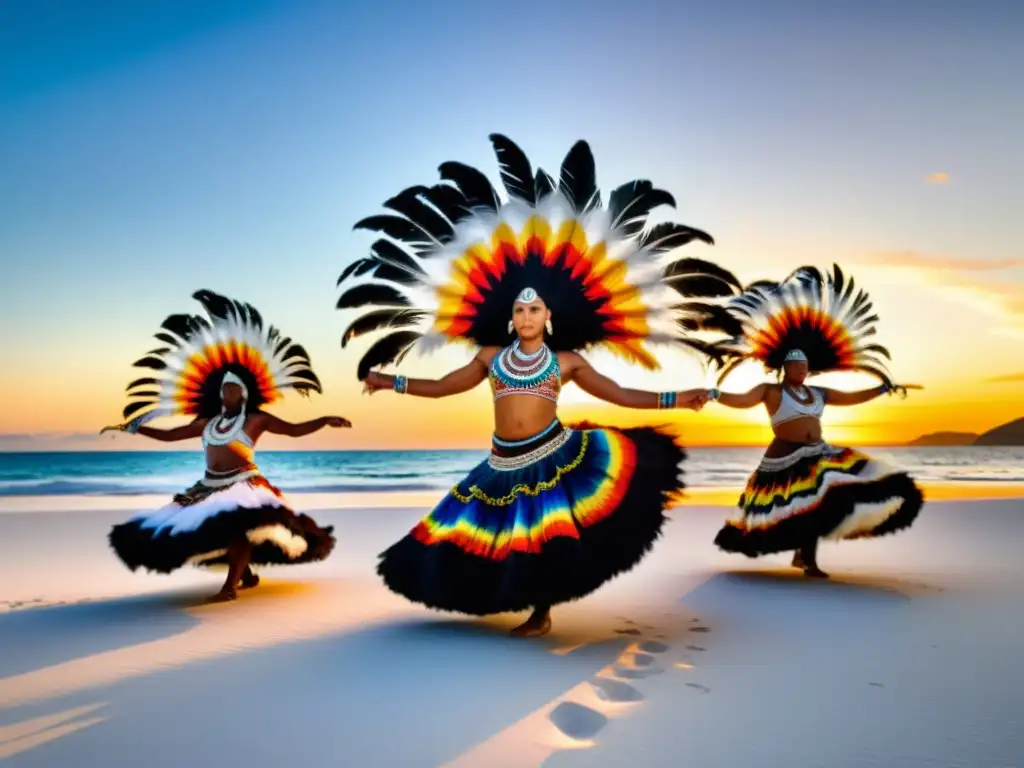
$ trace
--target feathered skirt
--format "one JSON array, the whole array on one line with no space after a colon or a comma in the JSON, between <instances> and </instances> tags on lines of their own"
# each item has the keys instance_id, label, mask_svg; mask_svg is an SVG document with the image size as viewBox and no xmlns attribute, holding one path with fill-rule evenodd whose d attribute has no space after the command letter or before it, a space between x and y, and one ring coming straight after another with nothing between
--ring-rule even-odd
<instances>
[{"instance_id":1,"label":"feathered skirt","mask_svg":"<svg viewBox=\"0 0 1024 768\"><path fill-rule=\"evenodd\" d=\"M295 513L288 505L281 491L267 481L254 465L227 476L207 476L182 493L174 496L172 502L157 510L138 514L125 523L114 526L109 535L110 544L120 559L133 571L140 567L156 572L169 573L187 564L202 566L222 565L228 562L228 546L240 540L248 540L252 546L251 564L292 564L326 559L334 547L333 525L321 529L310 516Z\"/></svg>"},{"instance_id":2,"label":"feathered skirt","mask_svg":"<svg viewBox=\"0 0 1024 768\"><path fill-rule=\"evenodd\" d=\"M658 538L665 519L664 510L682 489L681 465L686 453L673 437L654 428L613 429L583 425L569 429L556 420L547 430L530 439L511 444L495 439L490 457L473 469L411 532L381 555L377 571L391 591L432 608L475 615L485 615L565 602L587 595L612 577L635 566Z\"/></svg>"},{"instance_id":3,"label":"feathered skirt","mask_svg":"<svg viewBox=\"0 0 1024 768\"><path fill-rule=\"evenodd\" d=\"M923 504L922 492L907 474L854 449L833 446L825 442L803 445L776 440L771 448L789 451L776 457L765 457L749 479L739 500L737 512L718 533L715 542L720 549L753 557L765 554L797 549L819 538L835 540L878 537L909 527L917 516Z\"/></svg>"}]
</instances>

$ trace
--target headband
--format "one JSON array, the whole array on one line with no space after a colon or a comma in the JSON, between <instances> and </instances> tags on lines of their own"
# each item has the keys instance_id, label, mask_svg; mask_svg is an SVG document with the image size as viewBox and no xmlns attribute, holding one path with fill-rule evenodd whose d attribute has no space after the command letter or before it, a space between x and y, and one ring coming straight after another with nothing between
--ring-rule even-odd
<instances>
[{"instance_id":1,"label":"headband","mask_svg":"<svg viewBox=\"0 0 1024 768\"><path fill-rule=\"evenodd\" d=\"M531 304L539 298L537 291L531 287L525 287L516 298L514 303Z\"/></svg>"},{"instance_id":2,"label":"headband","mask_svg":"<svg viewBox=\"0 0 1024 768\"><path fill-rule=\"evenodd\" d=\"M807 363L808 359L805 353L799 349L792 349L785 354L784 362L802 362Z\"/></svg>"},{"instance_id":3,"label":"headband","mask_svg":"<svg viewBox=\"0 0 1024 768\"><path fill-rule=\"evenodd\" d=\"M226 384L234 384L240 386L242 389L242 399L247 401L248 391L246 386L242 379L232 371L229 371L225 373L220 386L221 393L223 394L223 389Z\"/></svg>"}]
</instances>

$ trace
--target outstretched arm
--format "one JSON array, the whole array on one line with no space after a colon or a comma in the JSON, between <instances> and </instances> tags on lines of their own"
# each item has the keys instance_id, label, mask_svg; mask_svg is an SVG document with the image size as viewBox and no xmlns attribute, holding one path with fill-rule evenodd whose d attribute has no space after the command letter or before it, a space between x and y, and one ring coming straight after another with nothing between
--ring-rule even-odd
<instances>
[{"instance_id":1,"label":"outstretched arm","mask_svg":"<svg viewBox=\"0 0 1024 768\"><path fill-rule=\"evenodd\" d=\"M395 380L399 378L399 384L404 386L404 394L428 398L442 398L469 391L486 379L488 362L486 350L482 350L469 364L449 373L440 379L411 379L373 372L368 375L364 382L369 393L384 389L396 389Z\"/></svg>"},{"instance_id":2,"label":"outstretched arm","mask_svg":"<svg viewBox=\"0 0 1024 768\"><path fill-rule=\"evenodd\" d=\"M351 427L351 423L342 417L332 416L323 417L300 423L294 423L288 422L268 413L262 412L258 414L259 420L257 427L257 431L283 435L295 438L302 437L317 432L326 427Z\"/></svg>"},{"instance_id":3,"label":"outstretched arm","mask_svg":"<svg viewBox=\"0 0 1024 768\"><path fill-rule=\"evenodd\" d=\"M848 392L826 388L820 388L825 400L825 403L829 405L848 406L856 405L865 403L890 392L891 388L884 384L869 389L852 392Z\"/></svg>"},{"instance_id":4,"label":"outstretched arm","mask_svg":"<svg viewBox=\"0 0 1024 768\"><path fill-rule=\"evenodd\" d=\"M761 404L764 400L769 387L765 384L759 384L747 392L743 393L733 393L719 392L715 398L713 389L711 394L712 398L724 406L739 409L747 409Z\"/></svg>"},{"instance_id":5,"label":"outstretched arm","mask_svg":"<svg viewBox=\"0 0 1024 768\"><path fill-rule=\"evenodd\" d=\"M168 429L161 429L145 426L133 427L133 422L128 422L122 425L107 427L101 430L101 434L107 431L120 431L132 434L138 434L162 442L174 442L194 438L201 436L206 423L206 419L197 419L190 423L179 427Z\"/></svg>"},{"instance_id":6,"label":"outstretched arm","mask_svg":"<svg viewBox=\"0 0 1024 768\"><path fill-rule=\"evenodd\" d=\"M570 377L582 390L595 397L613 404L634 409L655 409L669 407L699 409L706 401L705 389L695 389L669 393L658 393L622 387L616 382L593 369L581 356L570 353Z\"/></svg>"}]
</instances>

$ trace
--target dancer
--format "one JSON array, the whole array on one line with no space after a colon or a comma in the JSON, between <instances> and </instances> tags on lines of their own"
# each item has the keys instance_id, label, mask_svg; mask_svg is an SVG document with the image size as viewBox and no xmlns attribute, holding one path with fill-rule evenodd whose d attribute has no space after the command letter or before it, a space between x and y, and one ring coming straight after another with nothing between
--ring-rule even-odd
<instances>
[{"instance_id":1,"label":"dancer","mask_svg":"<svg viewBox=\"0 0 1024 768\"><path fill-rule=\"evenodd\" d=\"M293 512L281 492L267 481L254 462L255 445L263 432L301 438L325 427L351 427L347 420L333 415L295 425L261 410L262 406L277 401L288 387L307 397L311 391L323 391L304 348L272 327L265 328L260 315L253 306L204 290L193 294L210 316L170 315L155 336L167 346L149 353L134 365L161 372L159 378L141 378L126 388L133 401L123 410L127 423L102 429L137 434L166 443L202 437L207 467L204 477L161 509L138 514L123 524L115 525L109 536L110 544L122 561L133 571L140 567L167 574L188 563L200 566L228 565L227 579L214 601L235 600L237 587L252 588L260 581L249 565L296 563L326 559L335 545L332 525L321 529L309 516ZM193 415L193 422L169 430L144 426L159 416Z\"/></svg>"},{"instance_id":2,"label":"dancer","mask_svg":"<svg viewBox=\"0 0 1024 768\"><path fill-rule=\"evenodd\" d=\"M444 163L439 170L455 186L412 187L385 204L406 217L374 216L355 226L381 231L406 245L410 253L383 239L374 244L372 257L351 264L339 282L364 273L434 295L436 310L414 309L413 299L385 283L366 283L349 288L337 303L340 308L385 305L355 320L343 336L343 346L357 335L382 328L395 329L375 343L359 362L358 375L370 393L386 388L403 395L436 398L467 392L488 378L492 389L495 425L490 456L471 471L413 530L381 555L377 571L392 591L432 608L475 615L533 610L513 635L543 635L551 629L550 606L586 596L615 575L635 567L660 534L666 508L683 488L680 469L685 451L665 427L620 429L590 425L565 426L556 416L562 385L570 381L597 398L625 407L644 409L701 408L704 390L656 393L624 388L594 370L577 351L600 345L650 369L659 367L646 342L676 342L699 352L705 348L672 325L671 290L693 297L693 282L735 279L711 263L681 258L662 268L658 256L693 239L713 243L708 234L672 222L644 230L650 208L675 201L646 181L631 182L612 191L607 208L602 207L589 146L581 140L566 155L558 183L539 168L535 176L524 153L505 136L491 135L510 200L503 205L483 173L458 163ZM414 344L465 341L481 348L469 364L435 381L386 375L370 369L402 360ZM410 329L426 319L431 328L426 334ZM427 273L430 267L440 267L436 280Z\"/></svg>"},{"instance_id":3,"label":"dancer","mask_svg":"<svg viewBox=\"0 0 1024 768\"><path fill-rule=\"evenodd\" d=\"M817 562L817 540L878 537L910 526L923 506L923 495L909 475L853 449L833 446L822 439L821 417L826 406L850 406L865 403L885 394L907 396L905 392L918 386L893 384L881 358L890 358L887 349L864 341L875 333L877 319L867 294L844 276L837 264L828 276L811 267L801 268L777 288L752 289L729 305L742 324L742 334L717 346L724 363L719 384L744 360L759 360L767 370L780 372L780 383L762 383L742 395L709 390L708 397L730 408L749 408L765 404L775 437L739 499L737 514L718 532L715 542L722 550L755 556L794 549L792 565L811 577L828 578ZM808 375L841 370L868 372L881 380L881 385L852 393L804 384Z\"/></svg>"}]
</instances>

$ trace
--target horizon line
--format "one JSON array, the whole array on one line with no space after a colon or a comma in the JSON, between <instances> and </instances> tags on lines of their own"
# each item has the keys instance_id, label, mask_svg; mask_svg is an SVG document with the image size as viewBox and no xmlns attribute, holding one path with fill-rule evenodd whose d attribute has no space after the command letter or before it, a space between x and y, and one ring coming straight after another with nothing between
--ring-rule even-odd
<instances>
[{"instance_id":1,"label":"horizon line","mask_svg":"<svg viewBox=\"0 0 1024 768\"><path fill-rule=\"evenodd\" d=\"M399 448L270 448L259 451L259 453L298 453L302 452L323 453L387 453L410 452L446 452L487 451L489 446L471 446L473 447ZM91 449L22 449L14 450L0 449L0 455L39 454L137 454L190 453L202 453L195 449ZM842 445L850 447L877 448L909 447L916 448L982 448L999 446L983 446L972 443L963 445L914 445L913 441L901 442L842 441ZM685 444L683 449L740 448L767 448L767 444L763 442L755 443L703 444L699 443Z\"/></svg>"}]
</instances>

